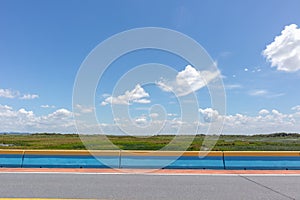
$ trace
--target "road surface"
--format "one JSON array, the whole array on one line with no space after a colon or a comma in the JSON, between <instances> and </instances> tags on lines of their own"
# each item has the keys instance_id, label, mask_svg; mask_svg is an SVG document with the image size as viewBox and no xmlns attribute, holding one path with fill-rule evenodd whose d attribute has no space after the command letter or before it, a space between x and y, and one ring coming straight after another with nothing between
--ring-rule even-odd
<instances>
[{"instance_id":1,"label":"road surface","mask_svg":"<svg viewBox=\"0 0 300 200\"><path fill-rule=\"evenodd\" d=\"M42 172L32 173L27 172L21 173L0 173L0 197L21 198L78 198L115 199L132 200L139 199L154 200L161 199L170 199L174 200L179 199L222 199L226 200L239 199L269 199L276 200L300 199L300 175L294 175L230 175L226 174L222 175L218 174L210 175L189 175L171 174L167 175L157 174L128 174L70 173L40 173Z\"/></svg>"}]
</instances>

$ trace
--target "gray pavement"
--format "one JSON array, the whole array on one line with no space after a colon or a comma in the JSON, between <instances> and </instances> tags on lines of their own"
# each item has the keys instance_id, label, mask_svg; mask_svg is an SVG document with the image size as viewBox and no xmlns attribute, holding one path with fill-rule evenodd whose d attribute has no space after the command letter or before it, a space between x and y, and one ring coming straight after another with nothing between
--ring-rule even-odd
<instances>
[{"instance_id":1,"label":"gray pavement","mask_svg":"<svg viewBox=\"0 0 300 200\"><path fill-rule=\"evenodd\" d=\"M58 174L36 173L0 173L0 197L31 198L86 198L109 199L122 199L127 200L144 199L148 200L157 199L170 199L174 200L179 199L222 199L226 200L239 199L252 199L250 200L261 199L283 200L286 199L300 199L300 176L243 176L239 175L235 176L225 175L163 175L121 174Z\"/></svg>"}]
</instances>

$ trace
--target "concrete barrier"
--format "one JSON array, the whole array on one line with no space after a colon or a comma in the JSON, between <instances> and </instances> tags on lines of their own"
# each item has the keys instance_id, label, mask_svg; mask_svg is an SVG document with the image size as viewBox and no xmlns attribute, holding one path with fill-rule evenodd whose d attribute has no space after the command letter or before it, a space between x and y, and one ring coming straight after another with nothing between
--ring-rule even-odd
<instances>
[{"instance_id":1,"label":"concrete barrier","mask_svg":"<svg viewBox=\"0 0 300 200\"><path fill-rule=\"evenodd\" d=\"M207 152L189 151L185 152L175 151L104 151L70 150L0 150L0 167L55 168L105 168L109 167L116 168L152 168L197 169L300 169L300 151L223 151Z\"/></svg>"},{"instance_id":2,"label":"concrete barrier","mask_svg":"<svg viewBox=\"0 0 300 200\"><path fill-rule=\"evenodd\" d=\"M24 151L22 150L0 150L0 167L22 167L22 162Z\"/></svg>"},{"instance_id":3,"label":"concrete barrier","mask_svg":"<svg viewBox=\"0 0 300 200\"><path fill-rule=\"evenodd\" d=\"M223 160L223 152L191 152L169 151L121 151L121 165L120 163L121 168L161 168L172 169L170 168L179 169L224 169Z\"/></svg>"},{"instance_id":4,"label":"concrete barrier","mask_svg":"<svg viewBox=\"0 0 300 200\"><path fill-rule=\"evenodd\" d=\"M225 169L291 169L289 170L296 169L300 169L300 152L296 151L254 151L249 152L243 151L224 151L224 163Z\"/></svg>"},{"instance_id":5,"label":"concrete barrier","mask_svg":"<svg viewBox=\"0 0 300 200\"><path fill-rule=\"evenodd\" d=\"M25 168L108 168L108 166L115 168L119 167L119 159L120 154L119 151L91 151L93 152L82 150L65 150L67 151L61 150L46 150L48 151L40 150L26 150L24 155L23 166Z\"/></svg>"}]
</instances>

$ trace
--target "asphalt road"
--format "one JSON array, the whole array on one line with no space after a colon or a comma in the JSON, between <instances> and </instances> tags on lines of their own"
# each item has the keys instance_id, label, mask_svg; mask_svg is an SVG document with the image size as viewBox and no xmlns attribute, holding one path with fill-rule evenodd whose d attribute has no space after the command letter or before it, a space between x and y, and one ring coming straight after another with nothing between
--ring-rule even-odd
<instances>
[{"instance_id":1,"label":"asphalt road","mask_svg":"<svg viewBox=\"0 0 300 200\"><path fill-rule=\"evenodd\" d=\"M170 199L174 200L179 199L189 200L194 199L220 199L224 200L241 199L270 199L274 200L295 199L300 199L300 176L285 176L271 175L263 176L231 175L153 175L131 174L58 174L36 173L0 173L0 197L31 198L85 198L108 199L124 199L133 200L138 199L140 200L145 199L149 200L156 199Z\"/></svg>"}]
</instances>

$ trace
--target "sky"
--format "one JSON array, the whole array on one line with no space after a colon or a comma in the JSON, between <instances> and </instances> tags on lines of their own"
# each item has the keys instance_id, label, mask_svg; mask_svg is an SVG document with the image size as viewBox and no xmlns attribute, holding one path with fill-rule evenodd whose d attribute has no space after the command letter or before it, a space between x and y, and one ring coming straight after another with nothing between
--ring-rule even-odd
<instances>
[{"instance_id":1,"label":"sky","mask_svg":"<svg viewBox=\"0 0 300 200\"><path fill-rule=\"evenodd\" d=\"M300 2L296 0L282 1L278 0L252 1L225 0L177 1L179 0L153 1L132 0L120 1L46 0L42 1L34 0L23 1L11 0L0 0L0 132L48 132L71 133L77 132L76 125L81 124L82 132L93 133L100 132L110 134L119 134L124 130L127 135L146 130L151 134L174 133L183 125L186 132L197 129L197 133L206 133L209 128L215 124L223 124L222 134L248 134L282 132L300 132L300 90L298 86L300 82ZM73 104L73 92L80 68L90 53L102 42L114 35L132 29L146 27L158 27L177 31L193 39L205 49L215 67L212 71L199 66L194 66L187 60L170 52L153 49L145 49L133 51L114 60L99 81L94 96L94 105ZM172 73L160 71L145 73L122 82L122 77L136 67L149 63L157 63L170 66ZM210 86L214 86L217 79L225 89L226 104L221 108L212 104ZM84 115L96 115L98 124L81 120ZM196 99L197 107L187 103L193 95ZM151 85L142 82L149 77L153 79ZM115 52L112 47L108 52ZM84 83L89 84L89 77ZM143 70L151 69L150 65ZM100 60L106 58L99 55Z\"/></svg>"}]
</instances>

